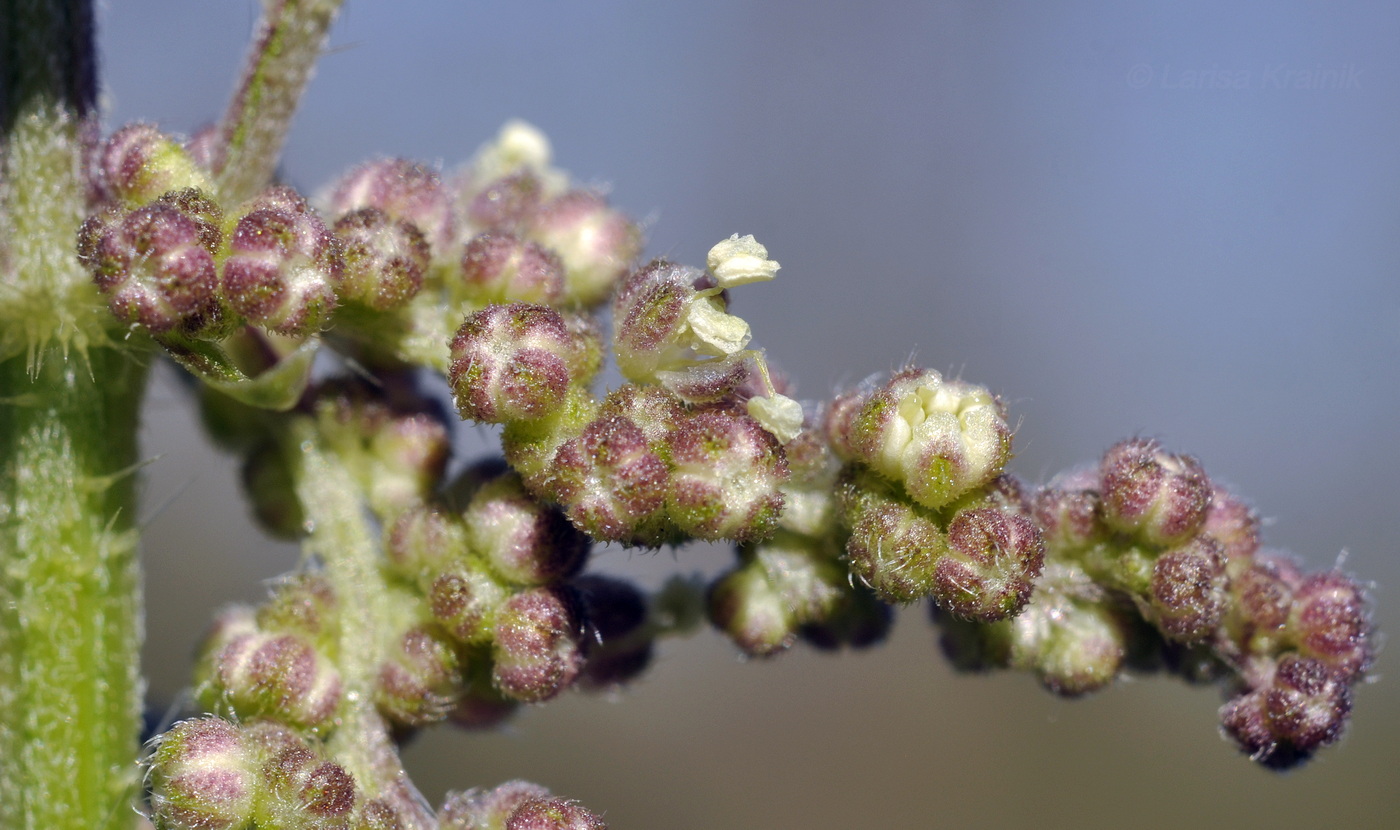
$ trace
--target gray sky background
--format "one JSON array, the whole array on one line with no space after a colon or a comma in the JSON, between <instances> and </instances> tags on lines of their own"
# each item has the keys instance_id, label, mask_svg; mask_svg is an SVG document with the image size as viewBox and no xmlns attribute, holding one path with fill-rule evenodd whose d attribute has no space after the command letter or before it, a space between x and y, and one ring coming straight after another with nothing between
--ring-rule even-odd
<instances>
[{"instance_id":1,"label":"gray sky background","mask_svg":"<svg viewBox=\"0 0 1400 830\"><path fill-rule=\"evenodd\" d=\"M903 3L349 2L288 144L284 171L291 183L314 190L359 160L386 154L457 165L512 116L533 121L553 138L558 163L585 181L609 184L614 202L648 223L649 251L700 265L710 245L733 232L754 233L784 265L778 281L737 291L734 306L809 398L910 359L986 384L1005 397L1018 424L1016 471L1033 482L1094 457L1117 438L1143 433L1196 456L1272 518L1266 540L1324 568L1346 549L1348 570L1375 583L1380 626L1399 632L1400 530L1400 232L1400 8L1391 3L1215 2ZM506 735L470 736L444 729L422 737L407 753L429 795L524 775L605 811L614 828L808 828L1057 825L1385 826L1400 823L1400 693L1383 652L1374 684L1359 689L1351 736L1308 768L1283 778L1256 770L1216 737L1216 693L1153 677L1071 704L1049 697L1024 676L955 677L941 661L922 610L908 610L886 648L838 659L799 650L771 663L739 664L716 634L668 645L644 682L615 701L578 696L523 714ZM243 519L232 462L205 450L176 389L166 382L150 399L148 506L149 669L156 697L168 700L188 678L190 649L219 603L260 596L259 581L293 565L295 550L261 542ZM256 3L110 2L102 30L110 126L139 117L185 133L218 116L239 64ZM698 549L641 558L607 549L599 563L622 571L718 570L728 552Z\"/></svg>"}]
</instances>

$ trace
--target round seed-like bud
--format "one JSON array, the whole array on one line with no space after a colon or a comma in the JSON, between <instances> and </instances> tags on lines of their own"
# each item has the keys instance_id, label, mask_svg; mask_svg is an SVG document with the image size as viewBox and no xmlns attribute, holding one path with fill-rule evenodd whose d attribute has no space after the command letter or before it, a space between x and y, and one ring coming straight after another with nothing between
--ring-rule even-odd
<instances>
[{"instance_id":1,"label":"round seed-like bud","mask_svg":"<svg viewBox=\"0 0 1400 830\"><path fill-rule=\"evenodd\" d=\"M515 301L546 304L553 304L559 300L564 291L564 269L558 257L538 244L508 233L495 232L478 235L466 245L461 262L463 282L469 297L474 300L496 303Z\"/></svg>"},{"instance_id":2,"label":"round seed-like bud","mask_svg":"<svg viewBox=\"0 0 1400 830\"><path fill-rule=\"evenodd\" d=\"M589 423L578 437L566 441L555 454L552 494L565 507L571 522L596 540L659 545L665 538L661 525L665 510L669 472L666 464L649 443L643 429L630 419L619 415L601 417Z\"/></svg>"},{"instance_id":3,"label":"round seed-like bud","mask_svg":"<svg viewBox=\"0 0 1400 830\"><path fill-rule=\"evenodd\" d=\"M485 568L469 563L459 563L439 575L432 581L428 595L429 607L434 618L457 641L466 644L483 643L492 636L499 609L509 596L509 590L490 575Z\"/></svg>"},{"instance_id":4,"label":"round seed-like bud","mask_svg":"<svg viewBox=\"0 0 1400 830\"><path fill-rule=\"evenodd\" d=\"M774 532L784 503L780 487L788 475L787 465L778 441L749 416L718 410L694 414L677 424L666 440L666 449L674 469L668 481L666 503L668 515L681 530L703 540L729 539L742 542L765 538Z\"/></svg>"},{"instance_id":5,"label":"round seed-like bud","mask_svg":"<svg viewBox=\"0 0 1400 830\"><path fill-rule=\"evenodd\" d=\"M271 792L260 813L258 826L293 828L297 830L339 830L346 827L358 801L354 778L339 764L325 759L299 739L278 741L274 739L273 752L262 768L262 776Z\"/></svg>"},{"instance_id":6,"label":"round seed-like bud","mask_svg":"<svg viewBox=\"0 0 1400 830\"><path fill-rule=\"evenodd\" d=\"M573 526L558 508L545 506L528 494L517 474L506 474L488 483L474 495L463 516L472 549L505 581L526 586L540 585L566 578L583 566L587 556L591 541Z\"/></svg>"},{"instance_id":7,"label":"round seed-like bud","mask_svg":"<svg viewBox=\"0 0 1400 830\"><path fill-rule=\"evenodd\" d=\"M1036 594L1022 614L1004 623L1008 632L1007 662L1011 667L1034 671L1041 683L1054 693L1065 696L1079 696L1105 687L1118 676L1127 655L1134 625L1127 610L1117 604L1078 567L1063 563L1051 563L1036 588Z\"/></svg>"},{"instance_id":8,"label":"round seed-like bud","mask_svg":"<svg viewBox=\"0 0 1400 830\"><path fill-rule=\"evenodd\" d=\"M940 526L920 508L896 498L883 483L870 473L848 474L842 486L842 505L844 520L851 529L846 554L852 574L872 589L881 600L893 603L908 603L928 595L934 588L936 563L947 554L948 540Z\"/></svg>"},{"instance_id":9,"label":"round seed-like bud","mask_svg":"<svg viewBox=\"0 0 1400 830\"><path fill-rule=\"evenodd\" d=\"M639 229L623 215L609 207L601 196L583 191L571 191L548 201L539 208L529 232L532 238L558 255L565 268L565 300L584 306L594 305L604 300L641 251L641 234Z\"/></svg>"},{"instance_id":10,"label":"round seed-like bud","mask_svg":"<svg viewBox=\"0 0 1400 830\"><path fill-rule=\"evenodd\" d=\"M443 422L434 414L418 412L391 415L371 433L368 449L373 463L367 484L369 504L382 516L392 516L427 499L443 476L451 449L449 435Z\"/></svg>"},{"instance_id":11,"label":"round seed-like bud","mask_svg":"<svg viewBox=\"0 0 1400 830\"><path fill-rule=\"evenodd\" d=\"M121 128L108 139L101 152L99 163L101 176L108 192L116 199L131 207L147 204L169 191L190 187L211 190L211 183L206 172L200 168L179 144L150 124L136 123Z\"/></svg>"},{"instance_id":12,"label":"round seed-like bud","mask_svg":"<svg viewBox=\"0 0 1400 830\"><path fill-rule=\"evenodd\" d=\"M1010 455L1011 433L999 401L984 388L960 381L946 381L935 371L910 368L899 373L870 397L852 422L847 436L859 460L891 479L901 483L916 503L934 510L999 476Z\"/></svg>"},{"instance_id":13,"label":"round seed-like bud","mask_svg":"<svg viewBox=\"0 0 1400 830\"><path fill-rule=\"evenodd\" d=\"M1230 638L1245 656L1266 656L1276 653L1284 644L1290 633L1287 629L1288 618L1293 606L1294 592L1300 579L1296 565L1286 559L1266 554L1252 558L1230 583L1229 589L1233 599Z\"/></svg>"},{"instance_id":14,"label":"round seed-like bud","mask_svg":"<svg viewBox=\"0 0 1400 830\"><path fill-rule=\"evenodd\" d=\"M251 321L280 334L302 336L319 330L335 305L333 286L339 279L341 264L337 241L319 218L308 210L300 196L288 188L275 188L259 197L238 220L228 240L229 255L223 266L222 287L225 296L234 309Z\"/></svg>"},{"instance_id":15,"label":"round seed-like bud","mask_svg":"<svg viewBox=\"0 0 1400 830\"><path fill-rule=\"evenodd\" d=\"M206 191L192 187L188 187L163 193L157 201L174 208L195 222L199 229L199 238L202 245L212 254L217 254L223 242L223 209Z\"/></svg>"},{"instance_id":16,"label":"round seed-like bud","mask_svg":"<svg viewBox=\"0 0 1400 830\"><path fill-rule=\"evenodd\" d=\"M80 232L79 247L114 315L124 322L139 324L156 334L179 328L200 329L217 314L217 274L211 253L202 245L199 224L171 205L158 202L138 209L115 221L111 216L91 218Z\"/></svg>"},{"instance_id":17,"label":"round seed-like bud","mask_svg":"<svg viewBox=\"0 0 1400 830\"><path fill-rule=\"evenodd\" d=\"M577 802L560 798L547 798L527 801L514 811L504 825L504 830L606 830L607 825L597 816L583 807Z\"/></svg>"},{"instance_id":18,"label":"round seed-like bud","mask_svg":"<svg viewBox=\"0 0 1400 830\"><path fill-rule=\"evenodd\" d=\"M1260 548L1260 519L1253 509L1241 499L1218 486L1214 486L1202 531L1218 543L1229 567L1248 562Z\"/></svg>"},{"instance_id":19,"label":"round seed-like bud","mask_svg":"<svg viewBox=\"0 0 1400 830\"><path fill-rule=\"evenodd\" d=\"M1214 541L1204 537L1199 537L1185 546L1168 551L1157 559L1152 572L1149 600L1154 620L1166 636L1177 641L1192 642L1208 636L1219 623L1226 604L1224 561Z\"/></svg>"},{"instance_id":20,"label":"round seed-like bud","mask_svg":"<svg viewBox=\"0 0 1400 830\"><path fill-rule=\"evenodd\" d=\"M394 219L377 208L364 208L347 214L336 221L333 230L341 245L343 264L336 287L341 299L359 303L377 311L384 311L404 305L421 290L430 255L428 244L417 227L407 221Z\"/></svg>"},{"instance_id":21,"label":"round seed-like bud","mask_svg":"<svg viewBox=\"0 0 1400 830\"><path fill-rule=\"evenodd\" d=\"M214 830L243 827L251 817L260 788L253 751L245 742L238 726L218 718L209 717L180 722L160 737L151 759L152 807L163 827Z\"/></svg>"},{"instance_id":22,"label":"round seed-like bud","mask_svg":"<svg viewBox=\"0 0 1400 830\"><path fill-rule=\"evenodd\" d=\"M1307 760L1316 750L1337 740L1343 731L1351 709L1350 687L1319 661L1290 654L1282 658L1262 686L1232 699L1220 711L1222 728L1252 759L1272 768L1288 768Z\"/></svg>"},{"instance_id":23,"label":"round seed-like bud","mask_svg":"<svg viewBox=\"0 0 1400 830\"><path fill-rule=\"evenodd\" d=\"M796 624L780 593L767 579L762 567L740 567L723 576L711 586L708 598L708 613L712 624L721 630L746 654L753 656L769 656L790 648L797 637Z\"/></svg>"},{"instance_id":24,"label":"round seed-like bud","mask_svg":"<svg viewBox=\"0 0 1400 830\"><path fill-rule=\"evenodd\" d=\"M327 201L330 215L338 216L364 208L376 208L394 219L412 223L424 236L437 257L446 253L454 237L456 226L452 197L436 171L424 165L401 159L382 159L369 162L353 170L338 182Z\"/></svg>"},{"instance_id":25,"label":"round seed-like bud","mask_svg":"<svg viewBox=\"0 0 1400 830\"><path fill-rule=\"evenodd\" d=\"M1032 515L1042 530L1047 549L1057 552L1070 552L1079 550L1095 541L1101 534L1098 520L1099 494L1091 487L1097 484L1082 481L1082 476L1058 480L1036 493L1032 501Z\"/></svg>"},{"instance_id":26,"label":"round seed-like bud","mask_svg":"<svg viewBox=\"0 0 1400 830\"><path fill-rule=\"evenodd\" d=\"M540 785L521 780L513 780L490 790L476 789L448 794L438 815L440 830L503 830L508 819L518 808L531 801L549 798L549 791Z\"/></svg>"},{"instance_id":27,"label":"round seed-like bud","mask_svg":"<svg viewBox=\"0 0 1400 830\"><path fill-rule=\"evenodd\" d=\"M1166 453L1156 442L1148 439L1134 439L1121 442L1108 450L1100 465L1103 516L1108 525L1118 530L1135 535L1149 544L1168 546L1182 543L1195 534L1205 522L1211 502L1212 485L1194 458Z\"/></svg>"},{"instance_id":28,"label":"round seed-like bud","mask_svg":"<svg viewBox=\"0 0 1400 830\"><path fill-rule=\"evenodd\" d=\"M268 600L256 610L254 619L258 629L265 632L303 635L321 648L333 648L338 631L338 600L328 579L319 573L303 572L284 577L276 582Z\"/></svg>"},{"instance_id":29,"label":"round seed-like bud","mask_svg":"<svg viewBox=\"0 0 1400 830\"><path fill-rule=\"evenodd\" d=\"M465 557L469 549L466 529L458 519L431 505L420 505L401 512L389 528L385 546L387 558L396 572L402 576L413 578L421 574L441 571L449 561Z\"/></svg>"},{"instance_id":30,"label":"round seed-like bud","mask_svg":"<svg viewBox=\"0 0 1400 830\"><path fill-rule=\"evenodd\" d=\"M1301 654L1324 664L1344 681L1352 683L1369 669L1373 656L1369 638L1370 628L1365 593L1355 582L1336 570L1308 576L1297 589L1287 624L1297 643Z\"/></svg>"},{"instance_id":31,"label":"round seed-like bud","mask_svg":"<svg viewBox=\"0 0 1400 830\"><path fill-rule=\"evenodd\" d=\"M600 347L589 335L571 328L559 312L546 306L521 303L494 305L468 316L452 341L449 379L459 411L464 418L491 423L538 419L556 412L564 403L571 385L586 383L596 367Z\"/></svg>"},{"instance_id":32,"label":"round seed-like bud","mask_svg":"<svg viewBox=\"0 0 1400 830\"><path fill-rule=\"evenodd\" d=\"M303 637L291 634L277 635L261 632L249 621L245 624L222 625L217 629L208 652L209 669L199 689L201 701L211 709L223 708L245 718L264 715L278 718L294 725L311 728L324 724L333 716L340 702L341 686L339 675L334 666Z\"/></svg>"},{"instance_id":33,"label":"round seed-like bud","mask_svg":"<svg viewBox=\"0 0 1400 830\"><path fill-rule=\"evenodd\" d=\"M1034 523L1022 515L991 507L963 510L954 517L948 527L948 554L940 558L935 567L932 593L936 601L954 615L989 622L1017 615L1030 598L1034 581L1040 574L1044 558L1044 544Z\"/></svg>"},{"instance_id":34,"label":"round seed-like bud","mask_svg":"<svg viewBox=\"0 0 1400 830\"><path fill-rule=\"evenodd\" d=\"M459 664L457 653L447 642L430 629L419 627L406 632L380 669L375 694L375 701L380 711L391 720L402 725L415 727L442 720L452 708L456 692L456 680Z\"/></svg>"},{"instance_id":35,"label":"round seed-like bud","mask_svg":"<svg viewBox=\"0 0 1400 830\"><path fill-rule=\"evenodd\" d=\"M515 595L506 601L497 614L492 647L494 685L506 696L524 702L540 702L553 698L575 681L582 666L581 627L575 599L569 591L559 588L534 588Z\"/></svg>"},{"instance_id":36,"label":"round seed-like bud","mask_svg":"<svg viewBox=\"0 0 1400 830\"><path fill-rule=\"evenodd\" d=\"M511 232L526 227L532 222L544 196L543 184L538 177L527 169L499 179L489 184L473 197L467 207L467 219L473 227L494 231Z\"/></svg>"}]
</instances>

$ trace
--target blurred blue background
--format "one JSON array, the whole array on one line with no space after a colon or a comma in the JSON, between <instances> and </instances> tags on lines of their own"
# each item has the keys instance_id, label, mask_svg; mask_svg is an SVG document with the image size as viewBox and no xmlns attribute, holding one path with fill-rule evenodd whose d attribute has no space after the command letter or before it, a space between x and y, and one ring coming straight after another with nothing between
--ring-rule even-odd
<instances>
[{"instance_id":1,"label":"blurred blue background","mask_svg":"<svg viewBox=\"0 0 1400 830\"><path fill-rule=\"evenodd\" d=\"M1193 455L1273 518L1265 540L1324 569L1347 550L1346 570L1374 583L1379 626L1400 632L1400 440L1400 49L1400 7L1392 3L1210 2L911 3L349 2L297 121L284 156L287 180L313 191L362 158L391 154L456 166L512 116L533 121L553 138L558 163L584 181L609 185L614 203L647 222L650 252L701 265L710 244L734 232L755 234L784 266L778 281L738 291L734 302L772 358L813 398L909 359L986 384L1005 397L1018 424L1014 470L1034 482L1095 457L1115 439L1142 433ZM576 695L521 715L506 733L478 736L441 729L420 737L406 756L427 795L524 776L603 811L614 828L920 828L940 825L1400 827L1400 692L1383 652L1374 683L1358 689L1351 735L1304 770L1282 777L1256 769L1216 735L1214 691L1149 677L1075 703L1052 699L1025 676L958 677L941 660L922 609L907 610L885 648L834 658L800 649L775 661L743 664L716 634L666 644L647 678L612 701ZM217 605L261 596L260 581L294 565L295 549L257 541L240 504L234 463L205 448L181 395L167 378L149 401L147 497L148 667L154 699L171 700L188 680L190 651ZM139 117L185 133L217 117L236 74L257 3L111 2L101 28L109 127ZM725 567L722 548L654 554L601 551L602 567L645 575Z\"/></svg>"}]
</instances>

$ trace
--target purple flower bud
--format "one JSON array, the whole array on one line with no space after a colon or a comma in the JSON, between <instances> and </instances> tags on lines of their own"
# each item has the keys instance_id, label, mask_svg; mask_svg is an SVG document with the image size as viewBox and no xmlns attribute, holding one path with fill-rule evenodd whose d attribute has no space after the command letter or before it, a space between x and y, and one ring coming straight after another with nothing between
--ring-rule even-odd
<instances>
[{"instance_id":1,"label":"purple flower bud","mask_svg":"<svg viewBox=\"0 0 1400 830\"><path fill-rule=\"evenodd\" d=\"M315 830L338 830L346 827L358 801L354 778L339 764L325 759L297 736L265 732L268 739L268 759L261 768L262 778L270 792L262 806L259 825Z\"/></svg>"},{"instance_id":2,"label":"purple flower bud","mask_svg":"<svg viewBox=\"0 0 1400 830\"><path fill-rule=\"evenodd\" d=\"M303 635L321 647L331 647L338 636L338 600L327 578L319 573L302 572L279 579L274 585L270 597L255 613L255 622L258 629L270 633Z\"/></svg>"},{"instance_id":3,"label":"purple flower bud","mask_svg":"<svg viewBox=\"0 0 1400 830\"><path fill-rule=\"evenodd\" d=\"M1288 617L1293 606L1294 592L1300 580L1296 565L1280 557L1264 554L1253 558L1230 582L1229 589L1233 599L1229 618L1230 640L1243 656L1271 656L1282 648L1289 633L1287 629Z\"/></svg>"},{"instance_id":4,"label":"purple flower bud","mask_svg":"<svg viewBox=\"0 0 1400 830\"><path fill-rule=\"evenodd\" d=\"M459 411L464 418L491 423L538 419L554 413L563 406L570 386L585 384L597 367L601 348L587 333L571 328L560 313L546 306L513 303L506 305L492 305L467 317L451 343L449 379Z\"/></svg>"},{"instance_id":5,"label":"purple flower bud","mask_svg":"<svg viewBox=\"0 0 1400 830\"><path fill-rule=\"evenodd\" d=\"M581 637L582 633L576 600L570 591L556 587L530 589L515 595L506 601L497 614L492 647L494 685L505 695L523 702L540 702L553 698L574 682L582 666Z\"/></svg>"},{"instance_id":6,"label":"purple flower bud","mask_svg":"<svg viewBox=\"0 0 1400 830\"><path fill-rule=\"evenodd\" d=\"M643 429L630 419L619 415L599 417L587 425L579 436L565 442L555 454L552 494L565 508L570 520L578 527L597 540L656 546L667 538L662 523L665 513L669 471L666 464L650 444Z\"/></svg>"},{"instance_id":7,"label":"purple flower bud","mask_svg":"<svg viewBox=\"0 0 1400 830\"><path fill-rule=\"evenodd\" d=\"M532 238L558 255L565 268L565 299L578 305L591 306L603 301L641 251L641 231L620 213L610 208L601 196L583 191L571 191L554 198L540 207L529 232Z\"/></svg>"},{"instance_id":8,"label":"purple flower bud","mask_svg":"<svg viewBox=\"0 0 1400 830\"><path fill-rule=\"evenodd\" d=\"M338 243L321 220L307 209L304 200L289 188L274 188L253 201L251 209L242 214L228 240L229 254L223 266L222 286L224 295L235 310L251 321L280 334L300 337L319 330L336 304L332 286L338 281L341 262Z\"/></svg>"},{"instance_id":9,"label":"purple flower bud","mask_svg":"<svg viewBox=\"0 0 1400 830\"><path fill-rule=\"evenodd\" d=\"M147 204L169 191L192 187L208 190L211 184L205 171L198 166L179 144L150 124L134 123L121 128L108 139L102 150L98 161L101 178L110 196L131 208Z\"/></svg>"},{"instance_id":10,"label":"purple flower bud","mask_svg":"<svg viewBox=\"0 0 1400 830\"><path fill-rule=\"evenodd\" d=\"M136 210L115 221L110 215L91 218L80 231L79 251L107 299L112 312L124 322L139 324L157 334L180 328L199 329L218 314L217 275L212 254L202 245L199 224L174 207L160 202Z\"/></svg>"},{"instance_id":11,"label":"purple flower bud","mask_svg":"<svg viewBox=\"0 0 1400 830\"><path fill-rule=\"evenodd\" d=\"M412 223L426 238L435 256L444 256L457 233L452 196L434 169L403 159L383 159L367 163L353 170L338 182L327 201L330 215L338 216L364 208L376 208L394 219Z\"/></svg>"},{"instance_id":12,"label":"purple flower bud","mask_svg":"<svg viewBox=\"0 0 1400 830\"><path fill-rule=\"evenodd\" d=\"M934 510L998 477L1010 456L1011 434L1001 403L984 388L958 380L946 381L936 371L911 368L901 371L869 397L847 429L833 421L831 428L843 433L858 460L892 480L901 483L914 501Z\"/></svg>"},{"instance_id":13,"label":"purple flower bud","mask_svg":"<svg viewBox=\"0 0 1400 830\"><path fill-rule=\"evenodd\" d=\"M1155 441L1147 439L1131 439L1115 445L1107 451L1100 465L1103 520L1114 529L1133 534L1151 545L1169 546L1182 543L1195 534L1204 524L1211 502L1212 485L1194 457L1165 453Z\"/></svg>"},{"instance_id":14,"label":"purple flower bud","mask_svg":"<svg viewBox=\"0 0 1400 830\"><path fill-rule=\"evenodd\" d=\"M1042 530L1047 548L1055 553L1065 553L1079 550L1093 543L1102 535L1098 522L1099 494L1093 489L1072 486L1069 481L1058 479L1049 486L1036 493L1032 503L1033 517Z\"/></svg>"},{"instance_id":15,"label":"purple flower bud","mask_svg":"<svg viewBox=\"0 0 1400 830\"><path fill-rule=\"evenodd\" d=\"M153 810L163 827L214 830L243 827L251 818L260 788L253 752L245 742L238 726L218 718L209 717L179 722L157 740L156 748L150 759Z\"/></svg>"},{"instance_id":16,"label":"purple flower bud","mask_svg":"<svg viewBox=\"0 0 1400 830\"><path fill-rule=\"evenodd\" d=\"M432 581L428 594L429 607L434 618L457 641L466 644L482 643L491 638L499 610L509 595L509 591L487 572L485 568L474 563L460 562L439 575Z\"/></svg>"},{"instance_id":17,"label":"purple flower bud","mask_svg":"<svg viewBox=\"0 0 1400 830\"><path fill-rule=\"evenodd\" d=\"M775 529L784 504L780 487L788 475L786 461L778 441L749 416L721 410L694 413L680 421L666 439L666 450L674 469L668 481L666 504L668 515L682 531L706 540L728 539L741 542L767 538Z\"/></svg>"},{"instance_id":18,"label":"purple flower bud","mask_svg":"<svg viewBox=\"0 0 1400 830\"><path fill-rule=\"evenodd\" d=\"M167 192L159 196L158 202L174 208L195 222L198 227L198 234L201 245L212 254L217 255L223 243L223 209L206 191L191 187Z\"/></svg>"},{"instance_id":19,"label":"purple flower bud","mask_svg":"<svg viewBox=\"0 0 1400 830\"><path fill-rule=\"evenodd\" d=\"M947 555L940 558L935 567L932 592L936 601L954 615L988 622L1017 615L1029 600L1035 578L1040 575L1044 557L1044 544L1034 523L1025 516L997 508L988 507L962 510L949 523Z\"/></svg>"},{"instance_id":20,"label":"purple flower bud","mask_svg":"<svg viewBox=\"0 0 1400 830\"><path fill-rule=\"evenodd\" d=\"M554 305L561 298L564 288L564 269L558 257L538 244L507 233L495 232L478 235L467 244L461 259L461 272L467 296L474 301L496 303L516 301Z\"/></svg>"},{"instance_id":21,"label":"purple flower bud","mask_svg":"<svg viewBox=\"0 0 1400 830\"><path fill-rule=\"evenodd\" d=\"M859 461L858 451L853 443L852 429L855 425L856 419L865 406L873 392L867 389L860 389L841 394L824 406L822 429L831 448L838 458L844 461Z\"/></svg>"},{"instance_id":22,"label":"purple flower bud","mask_svg":"<svg viewBox=\"0 0 1400 830\"><path fill-rule=\"evenodd\" d=\"M504 825L504 830L606 830L607 825L596 815L584 808L577 802L560 798L546 798L527 801L514 811Z\"/></svg>"},{"instance_id":23,"label":"purple flower bud","mask_svg":"<svg viewBox=\"0 0 1400 830\"><path fill-rule=\"evenodd\" d=\"M505 581L524 586L541 585L568 577L584 565L590 546L590 540L573 526L558 508L542 504L527 493L518 475L506 474L488 483L475 493L463 516L472 549Z\"/></svg>"},{"instance_id":24,"label":"purple flower bud","mask_svg":"<svg viewBox=\"0 0 1400 830\"><path fill-rule=\"evenodd\" d=\"M527 170L509 175L490 183L473 197L467 207L467 220L474 227L491 231L512 233L531 224L544 196L543 184L537 176Z\"/></svg>"},{"instance_id":25,"label":"purple flower bud","mask_svg":"<svg viewBox=\"0 0 1400 830\"><path fill-rule=\"evenodd\" d=\"M1340 737L1349 716L1352 702L1350 688L1320 661L1289 654L1284 656L1274 669L1269 670L1260 686L1233 699L1220 709L1222 727L1253 760L1274 768L1286 768L1305 761L1318 749L1334 742Z\"/></svg>"},{"instance_id":26,"label":"purple flower bud","mask_svg":"<svg viewBox=\"0 0 1400 830\"><path fill-rule=\"evenodd\" d=\"M1170 550L1160 556L1153 567L1149 598L1153 619L1167 637L1181 642L1193 642L1207 637L1220 621L1226 604L1224 560L1215 542L1207 537L1198 537L1183 547Z\"/></svg>"},{"instance_id":27,"label":"purple flower bud","mask_svg":"<svg viewBox=\"0 0 1400 830\"><path fill-rule=\"evenodd\" d=\"M429 247L421 232L412 223L393 219L377 208L365 208L346 214L335 223L333 230L340 242L343 264L336 289L341 299L355 302L377 311L386 311L404 305L421 290L430 257Z\"/></svg>"},{"instance_id":28,"label":"purple flower bud","mask_svg":"<svg viewBox=\"0 0 1400 830\"><path fill-rule=\"evenodd\" d=\"M1241 499L1216 484L1213 490L1202 532L1214 539L1220 546L1228 566L1246 563L1253 557L1260 547L1260 519L1253 509Z\"/></svg>"},{"instance_id":29,"label":"purple flower bud","mask_svg":"<svg viewBox=\"0 0 1400 830\"><path fill-rule=\"evenodd\" d=\"M376 705L386 717L398 724L415 727L438 721L446 717L454 702L459 659L456 652L449 643L428 628L418 627L406 632L380 669L375 694Z\"/></svg>"},{"instance_id":30,"label":"purple flower bud","mask_svg":"<svg viewBox=\"0 0 1400 830\"><path fill-rule=\"evenodd\" d=\"M491 790L475 789L447 794L438 816L440 830L503 830L507 820L518 808L531 801L549 798L550 792L540 785L521 780L515 780L503 784Z\"/></svg>"},{"instance_id":31,"label":"purple flower bud","mask_svg":"<svg viewBox=\"0 0 1400 830\"><path fill-rule=\"evenodd\" d=\"M203 704L212 709L224 709L244 718L267 715L301 727L317 727L327 722L335 713L340 701L341 685L338 671L304 637L292 634L276 635L260 631L246 611L221 620L206 645L198 692Z\"/></svg>"},{"instance_id":32,"label":"purple flower bud","mask_svg":"<svg viewBox=\"0 0 1400 830\"><path fill-rule=\"evenodd\" d=\"M1308 576L1297 589L1288 622L1289 628L1298 645L1301 654L1319 661L1345 682L1355 682L1370 668L1373 656L1370 640L1370 624L1365 593L1353 580L1335 570Z\"/></svg>"}]
</instances>

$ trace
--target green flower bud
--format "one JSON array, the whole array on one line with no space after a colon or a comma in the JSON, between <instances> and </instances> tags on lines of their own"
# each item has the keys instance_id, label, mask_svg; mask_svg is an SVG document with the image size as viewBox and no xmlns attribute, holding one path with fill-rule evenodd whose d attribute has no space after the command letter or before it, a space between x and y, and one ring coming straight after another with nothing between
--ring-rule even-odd
<instances>
[{"instance_id":1,"label":"green flower bud","mask_svg":"<svg viewBox=\"0 0 1400 830\"><path fill-rule=\"evenodd\" d=\"M162 827L196 830L236 830L245 826L251 817L260 788L254 753L244 740L238 726L218 718L208 717L180 722L156 740L156 747L149 761L152 789L151 804L156 818Z\"/></svg>"},{"instance_id":2,"label":"green flower bud","mask_svg":"<svg viewBox=\"0 0 1400 830\"><path fill-rule=\"evenodd\" d=\"M753 541L772 535L784 504L780 487L789 475L785 459L777 440L750 417L722 410L693 413L677 423L664 444L674 470L667 481L666 504L667 514L681 530L700 539L715 540Z\"/></svg>"},{"instance_id":3,"label":"green flower bud","mask_svg":"<svg viewBox=\"0 0 1400 830\"><path fill-rule=\"evenodd\" d=\"M381 713L395 723L411 727L421 726L444 719L452 707L456 696L459 659L455 649L434 631L424 627L417 627L405 633L380 669L374 699Z\"/></svg>"},{"instance_id":4,"label":"green flower bud","mask_svg":"<svg viewBox=\"0 0 1400 830\"><path fill-rule=\"evenodd\" d=\"M123 127L110 137L102 149L98 164L103 183L111 196L129 207L137 207L151 202L169 191L193 187L207 191L212 190L212 183L207 174L177 142L163 134L154 125L135 123Z\"/></svg>"},{"instance_id":5,"label":"green flower bud","mask_svg":"<svg viewBox=\"0 0 1400 830\"><path fill-rule=\"evenodd\" d=\"M524 586L542 585L568 577L582 567L588 555L590 540L571 525L558 508L543 505L528 493L517 475L506 474L488 483L475 493L463 516L472 549L505 581Z\"/></svg>"},{"instance_id":6,"label":"green flower bud","mask_svg":"<svg viewBox=\"0 0 1400 830\"><path fill-rule=\"evenodd\" d=\"M434 619L457 641L464 644L478 644L488 641L492 637L499 609L510 595L510 591L493 577L485 567L474 562L462 561L452 565L433 579L428 594L429 606Z\"/></svg>"}]
</instances>

